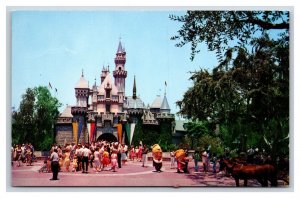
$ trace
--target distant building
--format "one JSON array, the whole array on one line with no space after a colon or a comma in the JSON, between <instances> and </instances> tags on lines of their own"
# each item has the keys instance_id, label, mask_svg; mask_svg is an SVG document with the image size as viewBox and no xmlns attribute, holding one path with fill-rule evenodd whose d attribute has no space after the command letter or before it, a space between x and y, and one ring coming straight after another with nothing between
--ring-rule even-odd
<instances>
[{"instance_id":1,"label":"distant building","mask_svg":"<svg viewBox=\"0 0 300 198\"><path fill-rule=\"evenodd\" d=\"M118 47L114 61L115 63L115 69L111 74L109 67L102 67L102 71L100 75L100 83L98 86L95 79L94 85L90 88L87 81L84 76L83 71L80 78L73 89L75 89L76 105L71 106L67 105L63 112L60 115L57 121L56 130L56 142L61 145L67 142L75 142L74 128L73 123L76 122L82 125L78 132L78 142L88 142L103 139L111 141L117 141L117 124L130 122L136 123L139 116L142 119L143 125L159 125L160 122L165 120L174 121L175 116L171 112L165 92L163 99L160 95L156 97L151 106L146 107L143 101L137 95L136 81L134 76L134 82L132 95L126 96L125 89L127 75L127 71L125 70L126 56L126 52L120 41ZM93 140L89 139L89 133L87 127L87 123L96 123L95 136Z\"/></svg>"},{"instance_id":2,"label":"distant building","mask_svg":"<svg viewBox=\"0 0 300 198\"><path fill-rule=\"evenodd\" d=\"M180 120L176 120L175 123L174 132L173 130L172 136L172 140L173 144L178 145L182 142L184 137L186 134L186 129L184 128L184 124L188 123L186 122L188 121Z\"/></svg>"}]
</instances>

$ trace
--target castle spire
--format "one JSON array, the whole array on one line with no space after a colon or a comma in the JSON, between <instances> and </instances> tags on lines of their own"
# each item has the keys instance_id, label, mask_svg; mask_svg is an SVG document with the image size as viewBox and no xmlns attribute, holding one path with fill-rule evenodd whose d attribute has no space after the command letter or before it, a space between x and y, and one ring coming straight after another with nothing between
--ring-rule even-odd
<instances>
[{"instance_id":1,"label":"castle spire","mask_svg":"<svg viewBox=\"0 0 300 198\"><path fill-rule=\"evenodd\" d=\"M118 46L117 53L123 53L123 50L121 42L121 38L120 38Z\"/></svg>"},{"instance_id":2,"label":"castle spire","mask_svg":"<svg viewBox=\"0 0 300 198\"><path fill-rule=\"evenodd\" d=\"M133 92L133 99L134 99L138 98L136 96L136 85L135 76L134 74L134 79Z\"/></svg>"}]
</instances>

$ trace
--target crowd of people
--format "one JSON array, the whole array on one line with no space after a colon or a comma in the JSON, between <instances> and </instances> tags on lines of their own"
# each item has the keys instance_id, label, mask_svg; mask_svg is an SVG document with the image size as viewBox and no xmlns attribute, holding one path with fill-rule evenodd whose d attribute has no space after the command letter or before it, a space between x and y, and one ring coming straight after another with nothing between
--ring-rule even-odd
<instances>
[{"instance_id":1,"label":"crowd of people","mask_svg":"<svg viewBox=\"0 0 300 198\"><path fill-rule=\"evenodd\" d=\"M16 145L11 147L11 162L13 166L15 161L16 162L18 167L23 166L21 165L25 164L30 167L35 160L34 150L34 146L30 143L24 143L22 144L16 144Z\"/></svg>"},{"instance_id":2,"label":"crowd of people","mask_svg":"<svg viewBox=\"0 0 300 198\"><path fill-rule=\"evenodd\" d=\"M94 172L99 173L102 171L111 171L115 172L129 161L134 162L141 162L142 167L146 167L147 155L150 151L147 145L141 143L137 146L131 145L130 148L126 144L122 144L117 142L97 141L90 144L65 144L63 147L59 145L54 144L50 150L50 156L45 161L40 171L52 172L54 177L50 180L56 180L59 171L68 172L77 172L88 173L90 167ZM202 171L205 173L209 172L216 173L222 173L225 167L222 160L229 158L232 151L225 149L223 156L217 156L210 152L210 146L206 149L202 148L194 151L194 153L189 154L187 149L183 149L186 157L182 165L175 155L176 151L174 150L169 152L170 164L170 169L176 169L179 174L183 168L183 172L188 173L189 171L188 162L193 161L194 162L193 166L189 168L194 168L194 172ZM30 142L25 144L18 144L11 148L12 166L15 162L18 167L25 164L29 166L35 161L34 148ZM259 164L268 163L269 159L264 150L249 148L245 153L247 163L254 164ZM217 172L217 164L219 165Z\"/></svg>"},{"instance_id":3,"label":"crowd of people","mask_svg":"<svg viewBox=\"0 0 300 198\"><path fill-rule=\"evenodd\" d=\"M76 172L80 171L83 173L88 173L89 167L98 173L102 171L111 171L116 172L117 168L120 168L125 165L127 161L138 162L142 162L142 166L145 166L146 162L146 156L149 151L147 145L140 145L136 147L133 146L129 149L127 145L116 142L99 141L89 144L69 144L67 143L64 147L54 144L50 150L50 154L56 151L58 155L58 170L63 171L70 172L68 171ZM51 162L51 157L47 159ZM47 163L45 162L44 169Z\"/></svg>"}]
</instances>

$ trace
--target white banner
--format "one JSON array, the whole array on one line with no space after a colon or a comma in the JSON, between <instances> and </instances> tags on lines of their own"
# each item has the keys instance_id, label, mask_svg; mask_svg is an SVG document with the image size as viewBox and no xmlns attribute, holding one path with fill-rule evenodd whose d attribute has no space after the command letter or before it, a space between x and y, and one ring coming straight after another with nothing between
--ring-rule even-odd
<instances>
[{"instance_id":1,"label":"white banner","mask_svg":"<svg viewBox=\"0 0 300 198\"><path fill-rule=\"evenodd\" d=\"M130 145L131 145L134 132L135 127L135 123L132 123L130 127Z\"/></svg>"},{"instance_id":2,"label":"white banner","mask_svg":"<svg viewBox=\"0 0 300 198\"><path fill-rule=\"evenodd\" d=\"M91 138L91 133L90 135L91 131L91 123L87 123L87 127L88 133L89 142L91 143L90 136Z\"/></svg>"}]
</instances>

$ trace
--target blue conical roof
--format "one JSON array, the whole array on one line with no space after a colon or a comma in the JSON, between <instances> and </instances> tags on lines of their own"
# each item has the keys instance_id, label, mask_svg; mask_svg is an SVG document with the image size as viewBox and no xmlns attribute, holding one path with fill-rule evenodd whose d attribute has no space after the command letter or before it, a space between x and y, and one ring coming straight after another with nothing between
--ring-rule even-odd
<instances>
[{"instance_id":1,"label":"blue conical roof","mask_svg":"<svg viewBox=\"0 0 300 198\"><path fill-rule=\"evenodd\" d=\"M161 110L170 110L170 109L167 99L166 94L163 99L163 101L161 106Z\"/></svg>"},{"instance_id":2,"label":"blue conical roof","mask_svg":"<svg viewBox=\"0 0 300 198\"><path fill-rule=\"evenodd\" d=\"M117 53L123 53L124 51L122 46L121 41L119 41L118 50L117 48Z\"/></svg>"}]
</instances>

